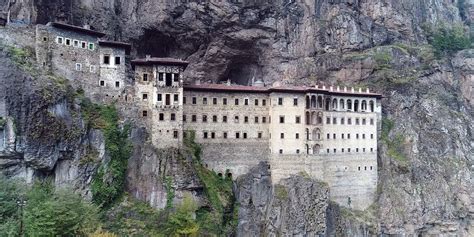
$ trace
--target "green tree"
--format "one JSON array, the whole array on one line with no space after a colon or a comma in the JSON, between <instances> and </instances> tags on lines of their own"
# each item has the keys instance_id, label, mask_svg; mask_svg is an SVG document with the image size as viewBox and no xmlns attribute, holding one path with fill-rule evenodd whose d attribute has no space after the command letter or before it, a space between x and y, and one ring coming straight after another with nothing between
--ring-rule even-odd
<instances>
[{"instance_id":1,"label":"green tree","mask_svg":"<svg viewBox=\"0 0 474 237\"><path fill-rule=\"evenodd\" d=\"M199 230L199 226L197 222L196 223L195 213L198 208L197 204L194 201L189 195L186 195L183 201L177 208L176 212L169 215L166 225L165 223L165 232L166 236L197 236Z\"/></svg>"},{"instance_id":2,"label":"green tree","mask_svg":"<svg viewBox=\"0 0 474 237\"><path fill-rule=\"evenodd\" d=\"M442 26L433 31L432 36L429 41L432 46L434 47L436 56L438 57L445 56L449 56L461 50L471 47L471 41L469 37L465 32L462 26L456 26L450 27Z\"/></svg>"}]
</instances>

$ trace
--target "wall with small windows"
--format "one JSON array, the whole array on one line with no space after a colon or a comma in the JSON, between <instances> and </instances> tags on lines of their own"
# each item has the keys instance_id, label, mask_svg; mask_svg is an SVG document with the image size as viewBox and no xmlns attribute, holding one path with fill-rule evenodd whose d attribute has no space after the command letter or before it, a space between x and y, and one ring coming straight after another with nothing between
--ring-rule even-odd
<instances>
[{"instance_id":1,"label":"wall with small windows","mask_svg":"<svg viewBox=\"0 0 474 237\"><path fill-rule=\"evenodd\" d=\"M96 87L100 89L100 93L97 93L97 95L101 96L105 99L115 99L122 95L123 91L126 86L127 70L127 63L128 59L126 53L126 49L122 47L116 47L100 45L99 49L99 53L100 61L99 66L91 65L84 70L88 70L91 72L99 71L100 76L97 82Z\"/></svg>"},{"instance_id":2,"label":"wall with small windows","mask_svg":"<svg viewBox=\"0 0 474 237\"><path fill-rule=\"evenodd\" d=\"M267 160L269 155L269 139L270 135L269 131L270 121L269 112L270 106L268 94L262 93L246 93L238 92L230 93L197 91L185 90L183 101L185 101L184 108L184 129L188 131L192 130L196 132L196 141L202 145L203 149L202 159L209 167L217 172L225 173L228 168L235 178L247 172L252 167L258 164L260 161Z\"/></svg>"}]
</instances>

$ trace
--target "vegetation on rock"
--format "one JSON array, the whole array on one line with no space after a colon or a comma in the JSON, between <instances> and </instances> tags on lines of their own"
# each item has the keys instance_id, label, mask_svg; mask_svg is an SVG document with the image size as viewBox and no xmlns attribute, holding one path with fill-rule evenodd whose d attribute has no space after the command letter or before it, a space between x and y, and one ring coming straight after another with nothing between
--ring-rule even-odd
<instances>
[{"instance_id":1,"label":"vegetation on rock","mask_svg":"<svg viewBox=\"0 0 474 237\"><path fill-rule=\"evenodd\" d=\"M429 39L429 43L434 47L436 56L440 58L443 56L450 56L459 51L465 49L470 48L472 45L471 40L464 30L462 26L456 26L450 27L442 26L433 30L429 29L427 30L429 35L430 35Z\"/></svg>"}]
</instances>

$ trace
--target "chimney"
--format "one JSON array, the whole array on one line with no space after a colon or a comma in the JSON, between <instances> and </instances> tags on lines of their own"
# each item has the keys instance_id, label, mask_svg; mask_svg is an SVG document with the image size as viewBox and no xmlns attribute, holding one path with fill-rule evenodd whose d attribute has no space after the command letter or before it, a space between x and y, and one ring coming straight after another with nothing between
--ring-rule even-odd
<instances>
[{"instance_id":1,"label":"chimney","mask_svg":"<svg viewBox=\"0 0 474 237\"><path fill-rule=\"evenodd\" d=\"M91 28L89 24L86 24L82 27L85 29L90 30Z\"/></svg>"}]
</instances>

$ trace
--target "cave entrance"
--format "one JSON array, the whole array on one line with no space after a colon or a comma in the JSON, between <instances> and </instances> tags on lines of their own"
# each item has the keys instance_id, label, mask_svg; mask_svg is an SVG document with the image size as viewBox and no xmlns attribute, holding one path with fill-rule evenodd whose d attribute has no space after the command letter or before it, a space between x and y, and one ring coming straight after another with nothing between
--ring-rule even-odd
<instances>
[{"instance_id":1,"label":"cave entrance","mask_svg":"<svg viewBox=\"0 0 474 237\"><path fill-rule=\"evenodd\" d=\"M250 58L239 58L236 63L235 61L230 63L226 72L220 79L221 82L225 82L229 79L233 84L244 85L252 85L253 82L263 78L262 77L261 68L257 64L254 59Z\"/></svg>"}]
</instances>

